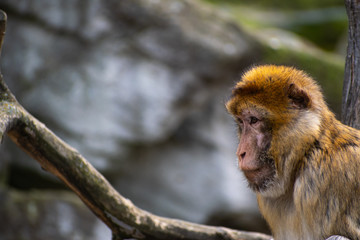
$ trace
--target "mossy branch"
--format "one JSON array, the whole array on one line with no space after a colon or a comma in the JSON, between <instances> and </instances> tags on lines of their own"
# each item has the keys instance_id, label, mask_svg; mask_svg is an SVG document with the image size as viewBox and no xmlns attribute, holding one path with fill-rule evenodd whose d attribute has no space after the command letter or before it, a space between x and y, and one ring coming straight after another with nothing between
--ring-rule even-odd
<instances>
[{"instance_id":1,"label":"mossy branch","mask_svg":"<svg viewBox=\"0 0 360 240\"><path fill-rule=\"evenodd\" d=\"M222 227L213 227L172 219L157 216L138 208L129 200L121 196L98 171L75 150L60 139L43 124L36 119L23 108L16 100L0 76L0 139L1 141L6 133L18 146L39 162L43 169L55 175L59 178L82 199L82 201L113 231L113 239L122 239L126 238L141 239L157 239L210 240L214 239L241 240L263 240L270 239L270 236L258 233L253 233L237 231ZM3 11L0 11L0 51L5 34L6 15Z\"/></svg>"}]
</instances>

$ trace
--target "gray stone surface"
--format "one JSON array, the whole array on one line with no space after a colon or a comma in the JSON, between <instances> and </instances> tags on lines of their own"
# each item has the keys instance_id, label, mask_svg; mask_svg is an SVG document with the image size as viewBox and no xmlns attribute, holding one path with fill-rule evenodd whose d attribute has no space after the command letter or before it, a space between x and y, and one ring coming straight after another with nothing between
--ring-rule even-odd
<instances>
[{"instance_id":1,"label":"gray stone surface","mask_svg":"<svg viewBox=\"0 0 360 240\"><path fill-rule=\"evenodd\" d=\"M235 128L224 108L224 103L237 76L258 54L258 45L236 25L214 10L195 1L157 0L124 0L120 1L78 0L27 0L21 1L1 0L0 7L7 11L9 20L1 64L4 78L21 103L31 112L68 143L79 150L93 165L104 173L119 191L139 206L157 214L199 222L204 222L213 212L250 210L256 212L256 204L235 164L236 137ZM43 175L37 163L29 159L14 146L7 142L1 148L3 161L33 169ZM78 222L79 218L73 213L70 221Z\"/></svg>"},{"instance_id":2,"label":"gray stone surface","mask_svg":"<svg viewBox=\"0 0 360 240\"><path fill-rule=\"evenodd\" d=\"M106 225L96 218L81 202L75 195L67 192L59 191L53 191L45 193L43 191L23 192L0 189L0 202L2 207L0 207L0 239L4 240L25 239L48 240L68 239L81 240L111 239L111 232Z\"/></svg>"}]
</instances>

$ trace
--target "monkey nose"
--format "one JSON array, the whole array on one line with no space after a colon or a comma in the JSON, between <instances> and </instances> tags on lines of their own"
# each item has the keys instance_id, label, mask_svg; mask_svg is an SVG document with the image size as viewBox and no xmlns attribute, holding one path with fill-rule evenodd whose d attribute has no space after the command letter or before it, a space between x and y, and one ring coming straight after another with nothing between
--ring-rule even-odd
<instances>
[{"instance_id":1,"label":"monkey nose","mask_svg":"<svg viewBox=\"0 0 360 240\"><path fill-rule=\"evenodd\" d=\"M244 152L240 154L240 158L243 159L244 159L244 158L246 154L246 152Z\"/></svg>"}]
</instances>

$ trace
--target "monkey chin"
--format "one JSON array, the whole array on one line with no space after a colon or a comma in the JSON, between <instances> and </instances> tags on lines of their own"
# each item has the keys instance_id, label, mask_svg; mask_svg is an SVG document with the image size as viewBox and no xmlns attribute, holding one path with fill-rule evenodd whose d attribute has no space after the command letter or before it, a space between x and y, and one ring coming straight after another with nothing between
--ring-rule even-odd
<instances>
[{"instance_id":1,"label":"monkey chin","mask_svg":"<svg viewBox=\"0 0 360 240\"><path fill-rule=\"evenodd\" d=\"M269 166L265 166L258 169L249 171L243 171L244 174L248 182L249 188L251 188L253 191L261 193L266 191L274 185L275 171Z\"/></svg>"},{"instance_id":2,"label":"monkey chin","mask_svg":"<svg viewBox=\"0 0 360 240\"><path fill-rule=\"evenodd\" d=\"M265 152L261 152L259 156L259 162L260 167L254 170L243 171L244 174L248 182L249 188L256 192L260 193L264 193L273 188L275 184L275 177L276 173L275 169L274 160Z\"/></svg>"}]
</instances>

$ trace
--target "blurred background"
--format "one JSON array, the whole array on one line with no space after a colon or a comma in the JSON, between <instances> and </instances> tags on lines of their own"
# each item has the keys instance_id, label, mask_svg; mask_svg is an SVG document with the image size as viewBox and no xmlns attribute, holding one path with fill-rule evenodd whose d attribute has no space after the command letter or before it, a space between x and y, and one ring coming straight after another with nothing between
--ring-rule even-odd
<instances>
[{"instance_id":1,"label":"blurred background","mask_svg":"<svg viewBox=\"0 0 360 240\"><path fill-rule=\"evenodd\" d=\"M247 183L237 169L235 152L237 143L235 125L224 107L232 87L243 71L256 64L283 64L298 67L310 73L322 86L328 103L339 117L347 32L347 15L342 0L273 0L107 0L0 0L0 8L8 13L8 26L1 59L1 70L5 80L22 105L68 143L80 151L97 169L103 173L120 193L142 208L158 215L214 225L219 225L246 230L268 232L266 226L258 212L255 196L247 188ZM95 218L79 199L55 178L41 169L38 163L28 157L6 138L0 149L0 240L35 239L111 239L111 233L104 224Z\"/></svg>"}]
</instances>

